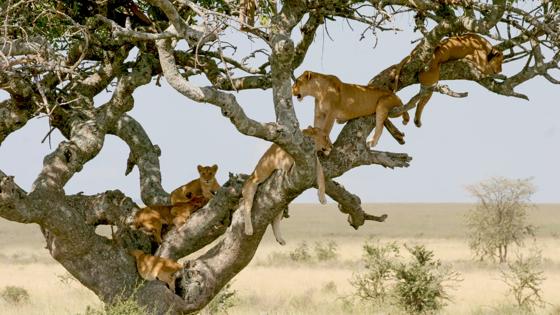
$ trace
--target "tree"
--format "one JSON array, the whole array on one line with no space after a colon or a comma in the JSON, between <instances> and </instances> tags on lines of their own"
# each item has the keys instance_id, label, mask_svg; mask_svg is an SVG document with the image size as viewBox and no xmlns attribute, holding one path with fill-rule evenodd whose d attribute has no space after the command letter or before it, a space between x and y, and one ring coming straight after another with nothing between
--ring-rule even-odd
<instances>
[{"instance_id":1,"label":"tree","mask_svg":"<svg viewBox=\"0 0 560 315\"><path fill-rule=\"evenodd\" d=\"M548 1L537 2L530 9L505 0L498 0L481 3L472 1L385 0L355 1L337 0L277 1L251 1L217 0L110 0L106 1L9 0L1 2L0 88L10 96L0 103L0 142L38 116L47 116L51 127L66 137L44 160L43 168L28 192L20 188L15 179L0 171L0 216L12 221L39 224L51 255L82 283L106 302L133 294L140 304L154 307L156 312L186 313L200 310L240 271L250 262L270 221L302 192L315 185L315 154L311 141L302 135L290 94L291 78L297 73L318 28L336 19L355 21L363 26L364 34L393 30L393 17L414 12L415 28L421 36L409 61L403 65L399 81L395 83L397 65L390 65L371 79L370 85L400 89L418 82L417 75L443 37L471 31L494 38L499 50L506 52L506 61L525 60L511 76L485 77L472 63L462 60L445 63L441 70L441 79L471 80L497 94L528 99L514 89L520 84L540 75L556 84L560 82L548 72L557 68L560 59L558 29L560 21L558 6ZM91 195L64 193L65 184L101 151L106 135L115 135L130 147L126 175L136 166L139 170L141 199L147 205L169 203L169 194L162 188L158 146L154 145L140 123L127 114L134 106L133 92L148 84L158 84L161 77L188 99L217 106L241 134L259 138L278 144L294 158L296 166L286 173L277 172L258 189L253 207L254 236L244 235L242 216L236 212L245 175L232 175L206 207L197 212L182 228L169 232L160 248L153 248L145 235L130 229L128 224L138 206L118 189ZM407 154L372 151L364 143L375 123L371 116L349 121L335 140L333 153L320 159L326 180L326 193L337 202L353 228L358 228L367 220L380 219L361 210L359 198L332 180L353 168L364 165L378 165L391 168L408 166L411 159ZM215 241L210 250L188 263L180 278L179 290L175 295L158 281L141 283L128 249L138 248L177 260ZM233 91L271 89L276 122L257 122L247 116ZM239 32L239 41L260 42L264 48L241 57L232 54L222 37L225 30ZM113 240L95 234L95 226L107 223L117 227ZM111 98L100 106L94 106L93 97L111 90ZM201 76L210 81L210 86L197 86L189 78ZM388 121L387 126L393 137L402 142L402 134ZM454 96L460 95L441 85L434 90ZM414 102L409 102L400 112L412 108ZM240 3L252 6L240 9ZM240 14L245 24L238 24Z\"/></svg>"},{"instance_id":2,"label":"tree","mask_svg":"<svg viewBox=\"0 0 560 315\"><path fill-rule=\"evenodd\" d=\"M514 244L521 246L526 236L534 234L534 228L527 221L527 211L532 205L529 199L536 190L530 179L511 179L496 177L467 187L468 191L477 199L477 206L467 214L467 221L469 246L482 261L484 258L499 259L500 263L506 262L510 245Z\"/></svg>"}]
</instances>

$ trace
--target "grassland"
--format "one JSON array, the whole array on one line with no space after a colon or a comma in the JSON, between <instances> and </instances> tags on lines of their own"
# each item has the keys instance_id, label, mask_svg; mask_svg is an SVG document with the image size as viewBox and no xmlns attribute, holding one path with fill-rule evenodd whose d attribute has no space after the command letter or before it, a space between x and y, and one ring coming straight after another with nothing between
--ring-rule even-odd
<instances>
[{"instance_id":1,"label":"grassland","mask_svg":"<svg viewBox=\"0 0 560 315\"><path fill-rule=\"evenodd\" d=\"M451 292L453 299L445 309L444 314L502 314L511 312L507 305L513 305L513 300L506 296L507 288L500 278L500 266L473 261L465 239L464 213L472 206L465 204L372 204L365 207L367 211L378 214L386 213L390 216L385 223L370 222L356 231L349 226L344 215L338 212L335 205L324 206L300 204L290 207L290 218L282 222L283 234L288 243L285 247L278 245L269 230L252 263L233 279L232 288L238 292L236 306L228 310L228 314L396 314L398 310L391 308L380 309L364 303L349 303L347 297L353 291L348 279L362 268L360 262L362 246L367 239L375 239L383 242L396 241L402 244L425 244L440 259L461 273L463 279ZM100 302L92 293L70 277L48 254L37 226L16 224L0 219L0 290L7 285L15 285L27 289L31 296L31 303L15 306L0 301L0 314L83 314L87 305L99 306ZM538 227L536 243L542 250L546 280L543 285L543 297L550 304L537 312L544 314L560 314L560 250L560 205L540 205L530 215L530 221ZM315 242L331 240L337 243L339 256L335 261L298 263L284 258L304 240L312 249Z\"/></svg>"}]
</instances>

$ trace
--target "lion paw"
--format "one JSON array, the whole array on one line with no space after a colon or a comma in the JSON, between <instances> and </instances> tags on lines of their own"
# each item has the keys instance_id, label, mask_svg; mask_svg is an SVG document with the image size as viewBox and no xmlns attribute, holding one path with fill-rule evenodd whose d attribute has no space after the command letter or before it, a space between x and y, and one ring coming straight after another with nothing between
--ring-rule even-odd
<instances>
[{"instance_id":1,"label":"lion paw","mask_svg":"<svg viewBox=\"0 0 560 315\"><path fill-rule=\"evenodd\" d=\"M244 233L247 235L253 235L253 229L252 225L250 225L246 224L245 227Z\"/></svg>"},{"instance_id":2,"label":"lion paw","mask_svg":"<svg viewBox=\"0 0 560 315\"><path fill-rule=\"evenodd\" d=\"M370 140L366 142L367 146L371 148L375 147L377 145L377 141L371 140Z\"/></svg>"}]
</instances>

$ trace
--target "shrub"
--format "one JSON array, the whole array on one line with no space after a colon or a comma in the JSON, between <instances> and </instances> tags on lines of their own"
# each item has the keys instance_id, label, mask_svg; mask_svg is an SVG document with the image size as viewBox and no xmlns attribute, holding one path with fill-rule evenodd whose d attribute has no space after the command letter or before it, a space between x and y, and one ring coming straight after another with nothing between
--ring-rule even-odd
<instances>
[{"instance_id":1,"label":"shrub","mask_svg":"<svg viewBox=\"0 0 560 315\"><path fill-rule=\"evenodd\" d=\"M311 256L309 253L309 249L307 243L304 241L299 243L298 247L297 247L289 254L291 259L294 261L299 262L307 262L311 260Z\"/></svg>"},{"instance_id":2,"label":"shrub","mask_svg":"<svg viewBox=\"0 0 560 315\"><path fill-rule=\"evenodd\" d=\"M231 289L231 285L229 282L213 299L206 307L201 314L208 314L227 313L227 310L235 306L238 302L237 291Z\"/></svg>"},{"instance_id":3,"label":"shrub","mask_svg":"<svg viewBox=\"0 0 560 315\"><path fill-rule=\"evenodd\" d=\"M520 309L531 312L537 307L544 307L545 303L541 296L541 287L542 283L545 279L542 268L542 257L540 251L535 250L526 256L518 253L515 260L507 264L507 268L501 270L502 278L509 288L508 292L513 295L517 305Z\"/></svg>"},{"instance_id":4,"label":"shrub","mask_svg":"<svg viewBox=\"0 0 560 315\"><path fill-rule=\"evenodd\" d=\"M149 315L150 313L144 306L140 306L134 298L127 299L120 299L109 305L105 309L105 315Z\"/></svg>"},{"instance_id":5,"label":"shrub","mask_svg":"<svg viewBox=\"0 0 560 315\"><path fill-rule=\"evenodd\" d=\"M365 264L366 272L355 275L351 281L352 286L356 289L354 296L377 303L383 303L387 300L399 306L408 314L431 313L439 310L445 305L445 301L450 299L446 289L450 287L449 283L459 281L459 274L451 270L449 266L443 264L434 258L433 252L420 245L411 247L405 246L413 259L405 262L399 255L399 249L396 243L382 244L365 242L363 260Z\"/></svg>"},{"instance_id":6,"label":"shrub","mask_svg":"<svg viewBox=\"0 0 560 315\"><path fill-rule=\"evenodd\" d=\"M10 304L21 304L29 302L30 298L30 296L28 292L24 288L15 286L6 286L2 291L0 294L0 297Z\"/></svg>"},{"instance_id":7,"label":"shrub","mask_svg":"<svg viewBox=\"0 0 560 315\"><path fill-rule=\"evenodd\" d=\"M394 267L393 265L398 255L399 251L398 247L395 242L385 245L381 245L377 242L371 243L366 242L363 247L364 252L362 258L366 271L361 274L355 274L349 283L356 289L355 295L361 299L377 302L384 302L388 293L388 283L393 279Z\"/></svg>"},{"instance_id":8,"label":"shrub","mask_svg":"<svg viewBox=\"0 0 560 315\"><path fill-rule=\"evenodd\" d=\"M321 292L325 294L332 293L336 293L338 289L336 283L333 281L329 281L322 286L321 291Z\"/></svg>"},{"instance_id":9,"label":"shrub","mask_svg":"<svg viewBox=\"0 0 560 315\"><path fill-rule=\"evenodd\" d=\"M318 261L322 261L335 260L338 256L337 249L337 245L335 241L331 240L327 241L329 242L315 242L315 246L314 249L316 257Z\"/></svg>"},{"instance_id":10,"label":"shrub","mask_svg":"<svg viewBox=\"0 0 560 315\"><path fill-rule=\"evenodd\" d=\"M405 245L405 247L413 257L413 260L407 263L399 263L394 266L396 282L394 292L398 306L399 305L408 312L417 314L424 313L430 313L442 309L445 305L445 301L450 299L447 290L446 283L459 281L459 274L451 270L449 266L441 264L440 260L434 259L433 252L420 245L409 247Z\"/></svg>"}]
</instances>

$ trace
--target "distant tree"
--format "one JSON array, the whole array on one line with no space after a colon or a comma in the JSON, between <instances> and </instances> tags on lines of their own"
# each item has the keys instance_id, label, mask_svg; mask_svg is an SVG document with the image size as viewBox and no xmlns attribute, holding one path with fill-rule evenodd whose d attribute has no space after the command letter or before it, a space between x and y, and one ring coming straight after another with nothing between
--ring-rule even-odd
<instances>
[{"instance_id":1,"label":"distant tree","mask_svg":"<svg viewBox=\"0 0 560 315\"><path fill-rule=\"evenodd\" d=\"M476 198L478 203L475 209L468 212L466 217L468 230L469 246L474 252L475 256L482 260L486 258L499 259L500 263L506 262L509 248L512 243L521 247L526 236L534 236L534 227L527 223L527 210L534 207L529 198L535 193L535 188L530 179L510 179L499 177L495 177L467 187L468 192Z\"/></svg>"}]
</instances>

